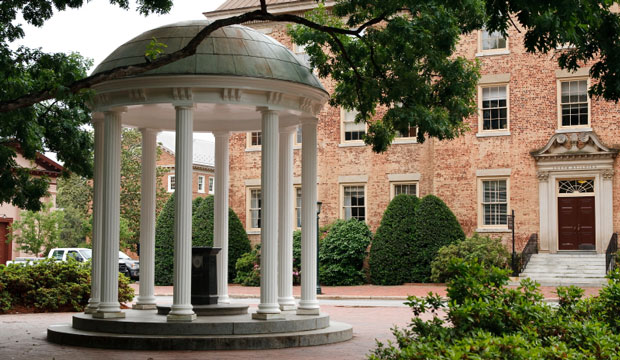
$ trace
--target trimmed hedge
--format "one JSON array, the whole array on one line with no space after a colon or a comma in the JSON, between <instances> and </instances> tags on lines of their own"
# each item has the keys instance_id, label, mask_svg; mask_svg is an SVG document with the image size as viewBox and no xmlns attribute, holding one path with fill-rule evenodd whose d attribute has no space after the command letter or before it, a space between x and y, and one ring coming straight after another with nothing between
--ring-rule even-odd
<instances>
[{"instance_id":1,"label":"trimmed hedge","mask_svg":"<svg viewBox=\"0 0 620 360\"><path fill-rule=\"evenodd\" d=\"M363 269L363 263L367 253L367 249L371 242L372 234L366 224L355 219L351 219L347 221L338 220L331 228L328 234L321 243L319 256L320 264L320 283L326 285L353 285L364 284L365 276Z\"/></svg>"},{"instance_id":2,"label":"trimmed hedge","mask_svg":"<svg viewBox=\"0 0 620 360\"><path fill-rule=\"evenodd\" d=\"M413 281L410 269L414 267L414 254L417 250L414 246L414 221L415 211L420 201L416 196L402 194L394 197L385 211L372 243L369 260L370 276L372 284L385 285L398 285Z\"/></svg>"},{"instance_id":3,"label":"trimmed hedge","mask_svg":"<svg viewBox=\"0 0 620 360\"><path fill-rule=\"evenodd\" d=\"M157 285L171 285L173 280L174 232L174 196L171 196L157 220L156 233L155 281ZM214 199L212 195L205 198L199 197L192 202L193 211L192 220L192 246L213 246L214 208ZM242 255L251 251L250 243L242 224L234 211L229 208L229 219L228 278L231 283L237 274L235 266L237 261Z\"/></svg>"},{"instance_id":4,"label":"trimmed hedge","mask_svg":"<svg viewBox=\"0 0 620 360\"><path fill-rule=\"evenodd\" d=\"M420 202L415 211L413 222L413 236L414 242L412 246L415 250L412 257L411 276L411 282L429 282L431 274L431 262L435 259L440 248L458 241L465 240L465 235L458 221L455 216L446 204L440 199L433 195L427 195Z\"/></svg>"},{"instance_id":5,"label":"trimmed hedge","mask_svg":"<svg viewBox=\"0 0 620 360\"><path fill-rule=\"evenodd\" d=\"M235 265L236 269L236 276L233 281L244 286L260 286L260 243L253 250L244 254L237 260Z\"/></svg>"},{"instance_id":6,"label":"trimmed hedge","mask_svg":"<svg viewBox=\"0 0 620 360\"><path fill-rule=\"evenodd\" d=\"M46 259L30 265L22 264L11 264L7 266L0 264L0 313L10 312L15 307L23 307L30 308L37 312L50 312L83 311L90 297L90 283L91 269L90 262L82 263L72 260L64 262L57 262L52 259ZM129 285L129 278L119 273L118 288L118 301L122 303L131 302L135 292Z\"/></svg>"},{"instance_id":7,"label":"trimmed hedge","mask_svg":"<svg viewBox=\"0 0 620 360\"><path fill-rule=\"evenodd\" d=\"M431 265L431 280L435 282L444 282L458 274L452 274L448 271L449 265L454 259L462 259L470 262L477 261L484 267L488 269L492 267L507 269L509 266L510 255L503 244L501 238L492 238L488 236L484 236L474 233L473 236L463 241L458 242L442 247L433 261Z\"/></svg>"}]
</instances>

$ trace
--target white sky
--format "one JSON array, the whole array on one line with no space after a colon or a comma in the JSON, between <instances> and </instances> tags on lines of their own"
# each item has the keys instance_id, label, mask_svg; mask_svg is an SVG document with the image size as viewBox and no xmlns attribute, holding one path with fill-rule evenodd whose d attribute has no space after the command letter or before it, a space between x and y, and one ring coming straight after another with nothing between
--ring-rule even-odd
<instances>
[{"instance_id":1,"label":"white sky","mask_svg":"<svg viewBox=\"0 0 620 360\"><path fill-rule=\"evenodd\" d=\"M39 29L24 23L25 38L12 44L16 47L22 45L32 48L40 47L46 52L77 52L85 57L95 60L91 71L114 50L125 42L146 31L160 26L180 21L204 19L203 12L214 10L225 0L174 0L174 5L169 14L144 17L136 11L135 1L131 0L131 10L127 11L110 4L108 0L91 0L79 9L71 9L58 12ZM210 133L195 133L194 137L207 140L214 140ZM55 159L55 154L47 153L47 155Z\"/></svg>"}]
</instances>

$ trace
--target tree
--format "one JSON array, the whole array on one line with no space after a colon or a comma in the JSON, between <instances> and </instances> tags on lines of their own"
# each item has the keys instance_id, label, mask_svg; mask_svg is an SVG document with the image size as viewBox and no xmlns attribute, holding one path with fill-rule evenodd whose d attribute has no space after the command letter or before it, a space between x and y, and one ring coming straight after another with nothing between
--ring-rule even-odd
<instances>
[{"instance_id":1,"label":"tree","mask_svg":"<svg viewBox=\"0 0 620 360\"><path fill-rule=\"evenodd\" d=\"M72 174L67 177L58 179L57 184L57 191L56 202L57 206L63 213L63 220L61 224L61 230L60 237L64 247L87 247L87 238L91 238L92 230L90 223L93 190L87 179L76 174Z\"/></svg>"},{"instance_id":2,"label":"tree","mask_svg":"<svg viewBox=\"0 0 620 360\"><path fill-rule=\"evenodd\" d=\"M141 160L142 153L141 142L141 134L139 130L135 129L123 129L121 141L121 192L120 196L121 210L121 217L127 220L128 229L131 234L123 246L136 252L140 234L140 218L141 208L140 204L141 194L141 173L142 169ZM169 196L163 185L161 178L166 171L166 169L157 167L156 172L156 216L160 212ZM157 147L157 159L159 159L161 152L161 148Z\"/></svg>"},{"instance_id":3,"label":"tree","mask_svg":"<svg viewBox=\"0 0 620 360\"><path fill-rule=\"evenodd\" d=\"M19 249L36 256L45 255L53 248L61 246L62 242L60 237L63 219L63 212L52 210L52 203L46 203L42 211L35 212L31 211L22 211L20 220L13 223L9 235L9 240L20 245Z\"/></svg>"},{"instance_id":4,"label":"tree","mask_svg":"<svg viewBox=\"0 0 620 360\"><path fill-rule=\"evenodd\" d=\"M401 194L394 197L385 211L379 227L371 245L369 261L371 283L382 285L398 285L413 281L410 270L414 267L414 254L417 250L415 246L414 231L413 227L415 211L420 199L412 195Z\"/></svg>"},{"instance_id":5,"label":"tree","mask_svg":"<svg viewBox=\"0 0 620 360\"><path fill-rule=\"evenodd\" d=\"M306 46L312 64L322 77L330 76L337 82L331 104L359 110L358 120L371 122L366 140L377 151L384 151L397 131L416 125L420 143L427 137L453 138L465 130L463 120L476 111L475 96L478 71L476 63L454 55L459 35L483 28L504 33L512 26L525 33L525 48L532 53L554 53L559 45L570 46L556 57L561 68L573 70L586 63L590 65L591 95L610 100L620 100L620 72L615 70L620 60L620 17L612 11L613 1L579 0L556 1L552 0L446 0L337 0L329 13L321 5L324 1L316 0L320 8L308 15L272 14L265 0L260 0L260 9L214 21L205 27L183 48L172 53L165 53L165 44L154 41L145 52L144 62L122 66L91 76L85 76L90 63L77 54L49 54L23 47L13 50L9 44L25 35L16 15L22 13L25 21L39 27L57 11L81 7L85 0L3 0L0 5L0 76L5 85L0 88L0 138L19 141L28 159L34 159L36 151L54 150L67 169L84 176L91 176L92 139L82 125L88 123L89 111L85 104L92 94L89 87L102 82L137 75L193 55L200 43L214 31L225 26L256 21L286 22L296 25L289 30L295 43ZM37 210L40 206L40 196L47 189L45 180L32 178L17 167L14 151L0 142L0 201ZM137 0L139 13L145 14L169 12L173 0ZM109 0L113 4L128 10L128 0ZM380 119L372 119L377 107L385 108Z\"/></svg>"}]
</instances>

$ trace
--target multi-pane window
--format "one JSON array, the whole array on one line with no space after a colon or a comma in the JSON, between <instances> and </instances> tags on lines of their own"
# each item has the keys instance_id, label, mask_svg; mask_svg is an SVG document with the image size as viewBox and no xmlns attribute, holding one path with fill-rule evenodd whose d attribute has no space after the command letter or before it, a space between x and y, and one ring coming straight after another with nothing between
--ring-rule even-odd
<instances>
[{"instance_id":1,"label":"multi-pane window","mask_svg":"<svg viewBox=\"0 0 620 360\"><path fill-rule=\"evenodd\" d=\"M301 144L302 142L302 127L300 126L298 126L296 130L296 138L295 140L296 144Z\"/></svg>"},{"instance_id":2,"label":"multi-pane window","mask_svg":"<svg viewBox=\"0 0 620 360\"><path fill-rule=\"evenodd\" d=\"M482 50L486 50L505 49L506 47L506 39L501 33L496 31L491 33L483 29L481 36L481 44Z\"/></svg>"},{"instance_id":3,"label":"multi-pane window","mask_svg":"<svg viewBox=\"0 0 620 360\"><path fill-rule=\"evenodd\" d=\"M209 194L213 194L214 192L214 179L213 177L209 177L209 181L208 188Z\"/></svg>"},{"instance_id":4,"label":"multi-pane window","mask_svg":"<svg viewBox=\"0 0 620 360\"><path fill-rule=\"evenodd\" d=\"M357 219L361 221L365 221L365 190L363 185L348 185L343 187L344 194L343 198L344 202L343 205L344 219L347 220L353 218Z\"/></svg>"},{"instance_id":5,"label":"multi-pane window","mask_svg":"<svg viewBox=\"0 0 620 360\"><path fill-rule=\"evenodd\" d=\"M261 228L261 205L262 201L261 196L261 189L250 189L249 192L249 218L250 228L257 229Z\"/></svg>"},{"instance_id":6,"label":"multi-pane window","mask_svg":"<svg viewBox=\"0 0 620 360\"><path fill-rule=\"evenodd\" d=\"M296 228L301 228L301 218L302 220L301 213L301 203L302 199L301 188L296 186L295 191L296 196L295 203L295 208L296 224Z\"/></svg>"},{"instance_id":7,"label":"multi-pane window","mask_svg":"<svg viewBox=\"0 0 620 360\"><path fill-rule=\"evenodd\" d=\"M355 118L358 112L354 110L353 111L343 110L342 118L343 134L343 139L345 142L356 141L361 141L366 131L366 125L364 122L356 123Z\"/></svg>"},{"instance_id":8,"label":"multi-pane window","mask_svg":"<svg viewBox=\"0 0 620 360\"><path fill-rule=\"evenodd\" d=\"M203 193L204 193L204 183L205 177L203 176L198 176L198 192Z\"/></svg>"},{"instance_id":9,"label":"multi-pane window","mask_svg":"<svg viewBox=\"0 0 620 360\"><path fill-rule=\"evenodd\" d=\"M507 129L508 110L507 107L507 86L496 86L494 87L486 87L482 88L482 120L483 130L503 130Z\"/></svg>"},{"instance_id":10,"label":"multi-pane window","mask_svg":"<svg viewBox=\"0 0 620 360\"><path fill-rule=\"evenodd\" d=\"M412 195L417 196L417 184L415 183L396 183L394 184L393 185L393 195L396 196L402 194Z\"/></svg>"},{"instance_id":11,"label":"multi-pane window","mask_svg":"<svg viewBox=\"0 0 620 360\"><path fill-rule=\"evenodd\" d=\"M168 178L168 192L173 192L175 189L175 175L169 175Z\"/></svg>"},{"instance_id":12,"label":"multi-pane window","mask_svg":"<svg viewBox=\"0 0 620 360\"><path fill-rule=\"evenodd\" d=\"M261 132L251 132L250 135L250 146L261 146L262 142L262 139Z\"/></svg>"},{"instance_id":13,"label":"multi-pane window","mask_svg":"<svg viewBox=\"0 0 620 360\"><path fill-rule=\"evenodd\" d=\"M507 180L503 179L497 179L493 180L482 180L482 209L483 225L488 226L496 226L507 225L508 206L507 189Z\"/></svg>"},{"instance_id":14,"label":"multi-pane window","mask_svg":"<svg viewBox=\"0 0 620 360\"><path fill-rule=\"evenodd\" d=\"M570 81L561 82L561 93L560 97L561 107L561 122L562 126L587 126L589 122L588 113L587 80L576 80Z\"/></svg>"},{"instance_id":15,"label":"multi-pane window","mask_svg":"<svg viewBox=\"0 0 620 360\"><path fill-rule=\"evenodd\" d=\"M405 138L413 138L417 137L417 127L415 126L410 126L410 125L406 128L408 129L404 132L399 130L397 131L398 135L398 137Z\"/></svg>"}]
</instances>

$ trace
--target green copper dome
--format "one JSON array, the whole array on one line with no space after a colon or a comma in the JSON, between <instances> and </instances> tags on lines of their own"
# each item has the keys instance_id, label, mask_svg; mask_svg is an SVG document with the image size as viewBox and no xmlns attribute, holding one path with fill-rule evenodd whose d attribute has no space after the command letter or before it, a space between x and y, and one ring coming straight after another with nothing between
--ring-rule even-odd
<instances>
[{"instance_id":1,"label":"green copper dome","mask_svg":"<svg viewBox=\"0 0 620 360\"><path fill-rule=\"evenodd\" d=\"M244 26L233 25L216 30L198 46L196 54L154 70L149 71L138 76L160 75L224 75L263 78L288 81L307 85L324 90L321 84L310 68L295 56L290 50L270 37ZM211 22L207 20L197 20L166 25L146 32L123 44L113 52L94 70L93 75L120 66L144 63L147 46L153 38L167 45L165 53L171 53L182 48L203 28Z\"/></svg>"}]
</instances>

